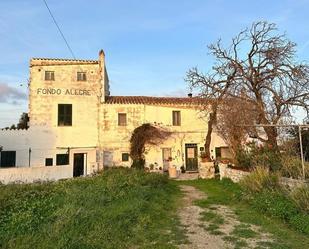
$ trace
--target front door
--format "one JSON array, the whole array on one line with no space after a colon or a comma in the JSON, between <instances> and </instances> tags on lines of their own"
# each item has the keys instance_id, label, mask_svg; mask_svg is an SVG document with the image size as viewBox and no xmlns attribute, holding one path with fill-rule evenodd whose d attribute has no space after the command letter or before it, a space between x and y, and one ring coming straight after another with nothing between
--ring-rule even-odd
<instances>
[{"instance_id":1,"label":"front door","mask_svg":"<svg viewBox=\"0 0 309 249\"><path fill-rule=\"evenodd\" d=\"M186 166L186 170L189 171L196 171L198 170L198 166L197 149L197 144L185 144L185 150Z\"/></svg>"},{"instance_id":2,"label":"front door","mask_svg":"<svg viewBox=\"0 0 309 249\"><path fill-rule=\"evenodd\" d=\"M77 177L83 175L84 175L84 153L74 153L74 158L73 173L73 177Z\"/></svg>"},{"instance_id":3,"label":"front door","mask_svg":"<svg viewBox=\"0 0 309 249\"><path fill-rule=\"evenodd\" d=\"M168 170L170 164L171 158L171 148L163 148L162 150L163 166L163 170L166 171Z\"/></svg>"}]
</instances>

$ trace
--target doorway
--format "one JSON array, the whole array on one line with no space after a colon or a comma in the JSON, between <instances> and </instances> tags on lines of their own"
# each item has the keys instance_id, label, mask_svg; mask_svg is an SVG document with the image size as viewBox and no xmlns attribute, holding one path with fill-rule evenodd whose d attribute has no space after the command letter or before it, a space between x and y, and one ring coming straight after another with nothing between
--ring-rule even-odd
<instances>
[{"instance_id":1,"label":"doorway","mask_svg":"<svg viewBox=\"0 0 309 249\"><path fill-rule=\"evenodd\" d=\"M163 170L166 171L167 171L170 165L171 157L172 159L171 154L171 148L162 148L162 152L163 164Z\"/></svg>"},{"instance_id":2,"label":"doorway","mask_svg":"<svg viewBox=\"0 0 309 249\"><path fill-rule=\"evenodd\" d=\"M84 163L85 155L84 153L74 153L74 157L73 172L73 177L78 177L84 175L84 165L85 167Z\"/></svg>"},{"instance_id":3,"label":"doorway","mask_svg":"<svg viewBox=\"0 0 309 249\"><path fill-rule=\"evenodd\" d=\"M189 171L196 171L198 170L198 166L197 149L197 144L185 144L185 152L186 170Z\"/></svg>"}]
</instances>

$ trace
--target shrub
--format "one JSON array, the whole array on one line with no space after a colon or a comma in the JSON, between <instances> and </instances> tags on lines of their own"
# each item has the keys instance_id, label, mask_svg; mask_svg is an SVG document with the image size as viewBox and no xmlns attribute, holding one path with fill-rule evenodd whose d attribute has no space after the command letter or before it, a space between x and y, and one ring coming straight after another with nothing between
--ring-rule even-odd
<instances>
[{"instance_id":1,"label":"shrub","mask_svg":"<svg viewBox=\"0 0 309 249\"><path fill-rule=\"evenodd\" d=\"M133 162L132 167L140 169L143 169L145 164L144 156L145 150L145 145L157 145L159 144L166 139L171 135L171 133L163 128L154 126L148 123L146 123L134 129L130 139L130 155L133 160Z\"/></svg>"},{"instance_id":2,"label":"shrub","mask_svg":"<svg viewBox=\"0 0 309 249\"><path fill-rule=\"evenodd\" d=\"M296 189L289 195L280 187L279 180L279 175L269 171L264 168L256 168L252 173L241 180L240 185L243 193L242 198L245 198L252 206L252 207L260 212L280 219L284 221L295 229L309 235L309 216L305 213L309 211L309 187L306 186Z\"/></svg>"},{"instance_id":3,"label":"shrub","mask_svg":"<svg viewBox=\"0 0 309 249\"><path fill-rule=\"evenodd\" d=\"M242 149L238 149L236 153L236 162L238 166L243 167L248 169L252 167L253 167L253 160L252 153L249 151Z\"/></svg>"},{"instance_id":4,"label":"shrub","mask_svg":"<svg viewBox=\"0 0 309 249\"><path fill-rule=\"evenodd\" d=\"M283 155L281 159L282 163L281 162L282 166L279 172L283 175L281 176L290 177L296 179L304 177L303 176L302 167L302 163L299 157L295 156L285 155ZM309 178L309 164L307 161L305 164L305 174L306 178Z\"/></svg>"},{"instance_id":5,"label":"shrub","mask_svg":"<svg viewBox=\"0 0 309 249\"><path fill-rule=\"evenodd\" d=\"M276 171L280 169L282 165L281 164L281 156L279 152L267 146L256 147L256 146L252 148L253 158L253 165L256 167L265 167L271 170L272 171Z\"/></svg>"},{"instance_id":6,"label":"shrub","mask_svg":"<svg viewBox=\"0 0 309 249\"><path fill-rule=\"evenodd\" d=\"M307 185L300 187L293 190L291 194L291 198L298 207L303 211L309 214L309 186Z\"/></svg>"},{"instance_id":7,"label":"shrub","mask_svg":"<svg viewBox=\"0 0 309 249\"><path fill-rule=\"evenodd\" d=\"M279 181L279 177L278 175L274 173L270 173L267 169L262 167L258 167L249 175L243 178L240 182L241 187L243 188L244 192L249 194L253 194L266 190L272 191L280 189Z\"/></svg>"},{"instance_id":8,"label":"shrub","mask_svg":"<svg viewBox=\"0 0 309 249\"><path fill-rule=\"evenodd\" d=\"M258 146L253 143L251 143L246 146L248 146L247 150L240 148L236 153L236 161L238 165L238 166L243 167L248 169L256 167L265 167L271 170L272 171L276 171L280 169L281 167L282 162L281 161L281 154L268 146Z\"/></svg>"}]
</instances>

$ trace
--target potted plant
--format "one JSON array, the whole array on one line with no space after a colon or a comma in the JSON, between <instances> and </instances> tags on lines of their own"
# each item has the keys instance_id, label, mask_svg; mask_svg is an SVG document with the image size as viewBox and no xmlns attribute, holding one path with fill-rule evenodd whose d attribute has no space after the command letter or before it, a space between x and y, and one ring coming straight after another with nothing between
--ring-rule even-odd
<instances>
[{"instance_id":1,"label":"potted plant","mask_svg":"<svg viewBox=\"0 0 309 249\"><path fill-rule=\"evenodd\" d=\"M201 152L200 157L201 157L201 161L204 162L211 162L211 159L207 156L206 152Z\"/></svg>"},{"instance_id":2,"label":"potted plant","mask_svg":"<svg viewBox=\"0 0 309 249\"><path fill-rule=\"evenodd\" d=\"M180 168L181 169L181 173L185 173L186 171L185 167L184 166L183 164Z\"/></svg>"},{"instance_id":3,"label":"potted plant","mask_svg":"<svg viewBox=\"0 0 309 249\"><path fill-rule=\"evenodd\" d=\"M230 163L230 160L227 158L221 158L220 161L221 163L228 164Z\"/></svg>"}]
</instances>

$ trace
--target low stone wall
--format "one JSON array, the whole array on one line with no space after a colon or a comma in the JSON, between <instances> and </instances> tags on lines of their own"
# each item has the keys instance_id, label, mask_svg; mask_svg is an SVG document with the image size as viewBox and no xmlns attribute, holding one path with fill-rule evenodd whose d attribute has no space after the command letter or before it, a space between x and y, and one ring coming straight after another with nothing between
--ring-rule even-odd
<instances>
[{"instance_id":1,"label":"low stone wall","mask_svg":"<svg viewBox=\"0 0 309 249\"><path fill-rule=\"evenodd\" d=\"M240 170L233 169L228 167L227 164L219 163L220 180L222 180L224 178L228 178L232 180L234 182L238 182L244 177L250 174L249 172Z\"/></svg>"},{"instance_id":2,"label":"low stone wall","mask_svg":"<svg viewBox=\"0 0 309 249\"><path fill-rule=\"evenodd\" d=\"M300 187L306 184L309 184L308 180L294 179L285 177L281 177L279 180L280 184L287 187L292 190L293 189Z\"/></svg>"},{"instance_id":3,"label":"low stone wall","mask_svg":"<svg viewBox=\"0 0 309 249\"><path fill-rule=\"evenodd\" d=\"M68 165L62 165L64 166L32 167L27 167L5 168L0 168L0 181L2 184L17 183L30 183L40 181L52 181L69 178L73 177L73 170L72 166Z\"/></svg>"},{"instance_id":4,"label":"low stone wall","mask_svg":"<svg viewBox=\"0 0 309 249\"><path fill-rule=\"evenodd\" d=\"M250 174L250 172L234 169L228 167L227 164L225 164L219 163L220 179L221 180L224 178L228 178L232 180L234 182L238 182L244 177ZM300 187L304 185L305 184L309 184L308 180L292 179L293 178L280 177L279 182L282 186L285 186L292 190L292 189Z\"/></svg>"}]
</instances>

